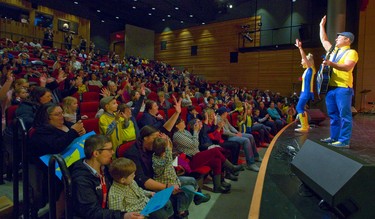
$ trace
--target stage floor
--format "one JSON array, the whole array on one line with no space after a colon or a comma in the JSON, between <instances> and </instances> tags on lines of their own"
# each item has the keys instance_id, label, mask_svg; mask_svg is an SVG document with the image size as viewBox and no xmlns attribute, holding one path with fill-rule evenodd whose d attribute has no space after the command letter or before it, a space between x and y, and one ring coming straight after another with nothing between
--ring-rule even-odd
<instances>
[{"instance_id":1,"label":"stage floor","mask_svg":"<svg viewBox=\"0 0 375 219\"><path fill-rule=\"evenodd\" d=\"M314 196L309 195L301 186L301 181L290 171L290 163L292 158L288 153L287 146L292 146L297 150L302 147L306 139L318 142L322 138L329 137L329 120L328 118L318 126L312 128L308 134L295 133L296 124L289 127L278 137L272 150L268 163L265 176L259 215L260 219L276 218L281 219L298 219L337 218L334 214L329 211L321 209L318 205L320 199ZM375 114L357 114L353 119L353 133L350 145L351 149L335 149L361 160L366 163L375 164Z\"/></svg>"}]
</instances>

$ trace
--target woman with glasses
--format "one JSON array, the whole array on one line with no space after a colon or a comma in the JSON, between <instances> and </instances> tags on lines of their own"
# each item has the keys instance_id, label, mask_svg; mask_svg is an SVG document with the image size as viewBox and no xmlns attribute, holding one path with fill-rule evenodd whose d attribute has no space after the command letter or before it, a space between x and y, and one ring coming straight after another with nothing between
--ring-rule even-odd
<instances>
[{"instance_id":1,"label":"woman with glasses","mask_svg":"<svg viewBox=\"0 0 375 219\"><path fill-rule=\"evenodd\" d=\"M42 172L42 179L38 179L46 190L41 192L48 198L47 192L48 184L47 179L48 171L47 166L43 164L39 158L44 155L51 154L57 154L62 152L72 143L74 139L86 133L81 120L74 124L64 120L62 108L58 105L52 103L48 103L41 106L36 113L34 124L35 129L30 139L30 151L32 155L31 163L35 164L37 168ZM56 203L57 209L57 217L60 218L64 210L64 195L62 195L62 184L60 180L56 180L56 191L61 192L60 196Z\"/></svg>"}]
</instances>

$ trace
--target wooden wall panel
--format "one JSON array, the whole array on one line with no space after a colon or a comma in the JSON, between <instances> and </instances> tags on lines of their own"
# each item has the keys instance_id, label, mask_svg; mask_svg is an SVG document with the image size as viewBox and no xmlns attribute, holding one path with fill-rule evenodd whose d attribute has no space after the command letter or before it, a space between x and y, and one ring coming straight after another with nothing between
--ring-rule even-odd
<instances>
[{"instance_id":1,"label":"wooden wall panel","mask_svg":"<svg viewBox=\"0 0 375 219\"><path fill-rule=\"evenodd\" d=\"M357 66L357 74L355 75L356 89L355 91L356 99L357 100L355 105L357 109L363 109L367 111L373 109L375 113L375 105L368 104L368 102L375 102L375 79L374 75L375 69L375 28L373 27L375 18L375 1L368 1L368 5L366 10L360 13L359 33L358 40L358 46L359 60ZM364 100L364 95L360 93L362 91L366 89L372 91L366 94L366 103Z\"/></svg>"},{"instance_id":2,"label":"wooden wall panel","mask_svg":"<svg viewBox=\"0 0 375 219\"><path fill-rule=\"evenodd\" d=\"M33 9L30 2L26 1L18 0L2 0L4 3L24 9L30 11L29 16L30 24L23 24L19 22L13 21L3 20L2 18L1 25L1 32L8 32L12 33L16 36L13 40L19 40L20 36L15 35L19 35L30 36L28 37L24 37L28 40L35 38L43 38L44 34L44 28L34 26L34 22L35 14L39 12L53 16L53 21L54 41L58 43L53 46L61 47L60 46L63 41L63 37L64 33L58 30L58 18L62 19L75 22L79 25L78 31L78 35L74 35L73 45L77 45L81 42L78 36L83 36L89 43L90 39L90 21L86 19L73 15L65 13L39 5L37 9ZM11 34L8 34L7 37L11 37Z\"/></svg>"},{"instance_id":3,"label":"wooden wall panel","mask_svg":"<svg viewBox=\"0 0 375 219\"><path fill-rule=\"evenodd\" d=\"M284 95L288 95L292 92L294 87L298 91L300 88L300 83L298 79L304 71L300 66L300 57L298 49L282 50L242 53L238 53L238 63L230 63L230 52L234 52L238 51L238 46L242 47L242 36L239 43L239 33L244 30L240 26L248 24L253 28L257 26L256 22L260 20L260 15L256 18L247 18L234 20L185 29L161 33L156 35L155 40L155 59L160 60L175 66L183 66L195 74L204 76L208 81L223 81L226 83L241 87L245 86L249 88L269 89L280 92ZM323 50L322 48L312 49L307 48L306 52L318 53L315 57L320 57ZM249 47L260 44L259 33L257 37L251 36L255 39L255 43L246 42L245 46ZM198 52L197 56L191 56L191 46L198 46ZM166 50L160 50L160 45L162 41L167 41L167 46Z\"/></svg>"}]
</instances>

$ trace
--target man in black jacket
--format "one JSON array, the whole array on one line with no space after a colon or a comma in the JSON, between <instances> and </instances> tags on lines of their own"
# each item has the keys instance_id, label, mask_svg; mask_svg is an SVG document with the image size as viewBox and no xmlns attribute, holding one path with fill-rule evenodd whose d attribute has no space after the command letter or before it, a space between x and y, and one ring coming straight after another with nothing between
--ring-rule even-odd
<instances>
[{"instance_id":1,"label":"man in black jacket","mask_svg":"<svg viewBox=\"0 0 375 219\"><path fill-rule=\"evenodd\" d=\"M131 212L122 212L118 210L112 210L107 208L108 204L107 196L112 182L106 165L110 164L113 154L112 143L108 137L101 135L93 135L86 140L84 146L85 158L74 163L70 168L73 185L73 189L74 211L76 215L83 218L100 219L104 218L109 219L143 219L144 217L137 213Z\"/></svg>"}]
</instances>

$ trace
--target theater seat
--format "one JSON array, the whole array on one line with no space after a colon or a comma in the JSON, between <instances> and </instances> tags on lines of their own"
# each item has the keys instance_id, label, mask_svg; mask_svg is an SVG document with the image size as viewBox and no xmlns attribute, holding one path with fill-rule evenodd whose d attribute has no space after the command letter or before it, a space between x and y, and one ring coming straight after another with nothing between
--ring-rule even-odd
<instances>
[{"instance_id":1,"label":"theater seat","mask_svg":"<svg viewBox=\"0 0 375 219\"><path fill-rule=\"evenodd\" d=\"M87 133L88 132L95 131L96 135L97 134L101 133L99 131L99 118L93 118L89 119L86 119L82 120L84 127Z\"/></svg>"},{"instance_id":2,"label":"theater seat","mask_svg":"<svg viewBox=\"0 0 375 219\"><path fill-rule=\"evenodd\" d=\"M82 93L82 102L95 102L100 100L100 96L99 92L89 92L91 91Z\"/></svg>"},{"instance_id":3,"label":"theater seat","mask_svg":"<svg viewBox=\"0 0 375 219\"><path fill-rule=\"evenodd\" d=\"M10 126L12 122L15 118L16 114L16 111L18 107L18 105L12 105L10 106L6 109L5 114L6 125L9 126Z\"/></svg>"},{"instance_id":4,"label":"theater seat","mask_svg":"<svg viewBox=\"0 0 375 219\"><path fill-rule=\"evenodd\" d=\"M80 107L80 111L81 115L87 115L89 119L90 118L95 118L95 116L99 108L99 101L95 101L97 102L81 102Z\"/></svg>"},{"instance_id":5,"label":"theater seat","mask_svg":"<svg viewBox=\"0 0 375 219\"><path fill-rule=\"evenodd\" d=\"M116 154L116 156L117 158L124 157L125 152L136 142L134 141L129 141L131 142L127 142L117 147Z\"/></svg>"}]
</instances>

